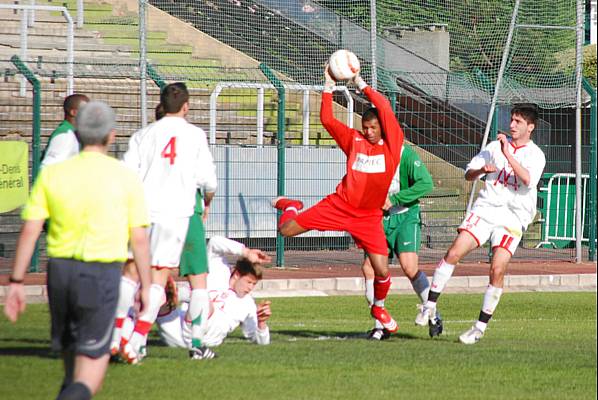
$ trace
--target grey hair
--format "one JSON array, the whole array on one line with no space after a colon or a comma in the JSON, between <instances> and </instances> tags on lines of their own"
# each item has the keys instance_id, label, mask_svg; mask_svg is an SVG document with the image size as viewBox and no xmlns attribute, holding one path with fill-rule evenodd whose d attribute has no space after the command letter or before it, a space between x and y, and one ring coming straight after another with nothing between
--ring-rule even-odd
<instances>
[{"instance_id":1,"label":"grey hair","mask_svg":"<svg viewBox=\"0 0 598 400\"><path fill-rule=\"evenodd\" d=\"M87 145L103 145L107 144L108 136L111 131L115 128L115 112L110 106L103 102L99 101L91 101L79 109L76 118L76 128L79 141L83 147Z\"/></svg>"}]
</instances>

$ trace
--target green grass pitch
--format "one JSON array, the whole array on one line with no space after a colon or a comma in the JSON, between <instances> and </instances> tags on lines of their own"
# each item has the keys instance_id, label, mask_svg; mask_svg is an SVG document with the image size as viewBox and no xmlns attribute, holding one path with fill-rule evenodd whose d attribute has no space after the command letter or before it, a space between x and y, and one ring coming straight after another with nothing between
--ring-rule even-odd
<instances>
[{"instance_id":1,"label":"green grass pitch","mask_svg":"<svg viewBox=\"0 0 598 400\"><path fill-rule=\"evenodd\" d=\"M269 347L249 344L236 333L217 349L219 358L207 361L189 361L184 350L161 347L155 337L150 340L149 357L139 366L116 364L110 366L103 389L95 398L103 399L427 399L596 399L596 293L505 293L483 340L474 346L464 346L457 342L458 335L469 327L478 314L483 294L444 294L438 303L445 320L445 335L432 341L427 334L427 329L414 326L416 298L409 295L390 295L387 305L399 323L399 332L388 341L370 342L365 340L365 332L371 326L363 297L273 298L272 343ZM0 399L46 399L55 397L62 375L62 364L50 350L47 305L29 305L21 320L15 325L0 317Z\"/></svg>"}]
</instances>

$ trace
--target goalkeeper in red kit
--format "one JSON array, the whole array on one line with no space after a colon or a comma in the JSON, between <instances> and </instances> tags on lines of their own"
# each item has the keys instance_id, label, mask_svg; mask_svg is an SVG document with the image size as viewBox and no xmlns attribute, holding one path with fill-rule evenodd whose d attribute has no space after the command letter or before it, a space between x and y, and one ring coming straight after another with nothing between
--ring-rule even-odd
<instances>
[{"instance_id":1,"label":"goalkeeper in red kit","mask_svg":"<svg viewBox=\"0 0 598 400\"><path fill-rule=\"evenodd\" d=\"M280 197L273 200L272 205L283 212L278 225L279 232L284 236L289 237L298 235L313 229L321 231L346 231L351 235L357 246L365 250L375 272L374 287L374 303L371 308L371 315L381 323L390 333L398 331L397 324L384 307L384 301L391 285L388 263L386 238L382 226L382 210L395 171L400 162L401 148L403 144L404 135L387 98L372 88L357 74L352 81L368 98L375 108L368 109L362 116L362 132L347 126L334 118L332 93L335 83L327 65L324 72L325 81L320 114L321 122L347 157L347 172L333 193L302 213L297 213L304 207L301 201Z\"/></svg>"}]
</instances>

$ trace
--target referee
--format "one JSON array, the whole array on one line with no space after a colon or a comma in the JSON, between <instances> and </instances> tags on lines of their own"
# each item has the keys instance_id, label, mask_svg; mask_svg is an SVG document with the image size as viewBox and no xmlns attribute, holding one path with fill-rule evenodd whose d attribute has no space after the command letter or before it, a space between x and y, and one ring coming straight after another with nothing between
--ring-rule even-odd
<instances>
[{"instance_id":1,"label":"referee","mask_svg":"<svg viewBox=\"0 0 598 400\"><path fill-rule=\"evenodd\" d=\"M106 155L108 147L115 139L115 112L103 102L92 101L81 108L76 118L79 139L82 146L82 152L70 159L44 168L37 179L22 214L24 221L19 238L5 306L5 315L14 323L25 309L25 295L23 279L45 220L50 220L47 242L48 263L47 281L51 323L52 349L62 352L65 374L58 399L89 399L99 390L105 375L109 359L109 347L118 295L121 267L127 258L129 240L133 250L142 286L142 308L146 306L151 282L149 266L149 245L145 230L148 220L143 191L139 178L120 162Z\"/></svg>"}]
</instances>

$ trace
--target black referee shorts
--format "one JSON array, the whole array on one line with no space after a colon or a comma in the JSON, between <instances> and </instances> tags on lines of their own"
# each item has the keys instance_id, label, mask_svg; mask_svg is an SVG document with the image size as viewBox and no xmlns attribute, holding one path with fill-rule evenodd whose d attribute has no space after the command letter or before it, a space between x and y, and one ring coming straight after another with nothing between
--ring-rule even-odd
<instances>
[{"instance_id":1,"label":"black referee shorts","mask_svg":"<svg viewBox=\"0 0 598 400\"><path fill-rule=\"evenodd\" d=\"M97 358L108 353L111 339L118 297L122 263L118 262L114 263L84 262L71 259L50 258L48 264L47 281L51 323L52 349L58 351L67 350L93 358Z\"/></svg>"}]
</instances>

